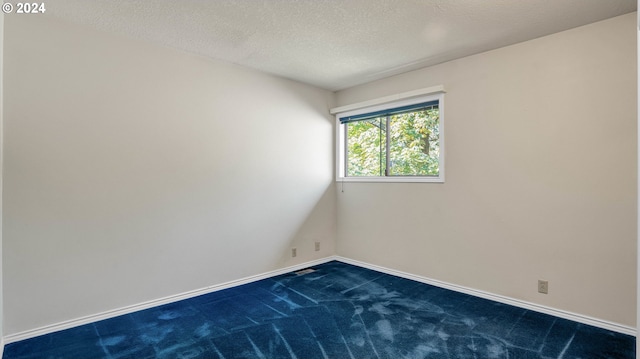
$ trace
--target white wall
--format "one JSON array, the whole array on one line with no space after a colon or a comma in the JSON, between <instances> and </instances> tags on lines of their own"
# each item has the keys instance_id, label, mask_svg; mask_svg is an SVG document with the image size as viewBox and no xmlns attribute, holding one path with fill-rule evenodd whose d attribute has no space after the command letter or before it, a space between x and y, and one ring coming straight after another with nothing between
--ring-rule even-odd
<instances>
[{"instance_id":1,"label":"white wall","mask_svg":"<svg viewBox=\"0 0 640 359\"><path fill-rule=\"evenodd\" d=\"M343 256L456 284L630 326L636 323L636 139L637 97L635 12L633 13L531 41L392 77L338 92L335 105L340 106L439 84L445 85L446 184L382 184L346 183L343 193L338 190L338 254ZM537 294L537 279L549 280L549 295Z\"/></svg>"},{"instance_id":2,"label":"white wall","mask_svg":"<svg viewBox=\"0 0 640 359\"><path fill-rule=\"evenodd\" d=\"M636 268L637 266L636 313L636 323L640 323L640 263L637 263ZM637 210L636 229L637 241L636 239L637 247L637 254L636 259L640 258L640 234L638 230L640 226L640 202L640 193L637 193L637 204L636 208ZM638 32L636 37L637 53L638 57L640 54L640 13L636 12L637 18L636 23ZM637 326L636 335L636 357L640 357L640 326ZM640 192L640 146L637 146L638 154L637 172L638 176L637 188ZM640 84L640 62L637 62L638 77L637 80ZM640 111L640 93L639 91L636 106ZM638 126L637 138L640 138L640 126ZM640 124L640 117L638 117L637 124ZM640 0L638 0L636 5L640 5Z\"/></svg>"},{"instance_id":3,"label":"white wall","mask_svg":"<svg viewBox=\"0 0 640 359\"><path fill-rule=\"evenodd\" d=\"M4 39L4 13L0 13L0 357L4 349L2 340L3 336L3 299L2 270L3 266L2 255L2 249L3 245L2 236L2 212L3 204L2 200L3 176L3 167L2 163L3 153L3 114L4 110L3 99L3 61Z\"/></svg>"},{"instance_id":4,"label":"white wall","mask_svg":"<svg viewBox=\"0 0 640 359\"><path fill-rule=\"evenodd\" d=\"M6 17L5 61L4 286L6 335L260 273L333 254L336 230L332 154L333 120L327 113L334 95L326 91L230 65L61 22L43 15ZM322 251L313 252L313 241L322 241ZM291 246L298 246L298 258L290 259Z\"/></svg>"}]
</instances>

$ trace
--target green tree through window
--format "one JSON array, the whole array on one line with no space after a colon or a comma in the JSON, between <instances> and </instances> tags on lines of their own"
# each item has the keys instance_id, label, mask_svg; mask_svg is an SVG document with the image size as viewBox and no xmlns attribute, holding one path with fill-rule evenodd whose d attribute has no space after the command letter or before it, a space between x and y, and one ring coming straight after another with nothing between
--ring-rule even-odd
<instances>
[{"instance_id":1,"label":"green tree through window","mask_svg":"<svg viewBox=\"0 0 640 359\"><path fill-rule=\"evenodd\" d=\"M439 108L437 104L405 112L397 113L346 123L346 173L347 177L368 176L438 176L440 159L440 119Z\"/></svg>"}]
</instances>

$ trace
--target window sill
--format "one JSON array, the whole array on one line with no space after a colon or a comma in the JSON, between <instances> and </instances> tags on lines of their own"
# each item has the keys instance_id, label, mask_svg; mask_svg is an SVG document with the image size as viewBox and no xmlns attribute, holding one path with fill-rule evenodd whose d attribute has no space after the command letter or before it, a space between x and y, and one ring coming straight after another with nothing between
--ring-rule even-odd
<instances>
[{"instance_id":1,"label":"window sill","mask_svg":"<svg viewBox=\"0 0 640 359\"><path fill-rule=\"evenodd\" d=\"M445 182L443 177L409 177L396 176L392 177L337 177L336 180L338 182L351 182L374 183L443 183Z\"/></svg>"}]
</instances>

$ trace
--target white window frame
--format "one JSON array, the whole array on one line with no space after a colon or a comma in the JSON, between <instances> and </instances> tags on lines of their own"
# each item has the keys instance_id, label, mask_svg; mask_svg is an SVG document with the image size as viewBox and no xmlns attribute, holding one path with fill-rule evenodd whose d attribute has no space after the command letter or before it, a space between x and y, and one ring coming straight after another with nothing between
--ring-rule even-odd
<instances>
[{"instance_id":1,"label":"white window frame","mask_svg":"<svg viewBox=\"0 0 640 359\"><path fill-rule=\"evenodd\" d=\"M409 93L396 95L384 98L332 109L331 113L336 115L336 181L343 182L421 182L444 183L445 179L445 168L444 101L444 91L441 86L438 86L421 90L413 91ZM340 123L340 118L416 104L424 102L438 101L439 113L439 144L440 148L439 161L439 176L345 176L346 165L346 125Z\"/></svg>"}]
</instances>

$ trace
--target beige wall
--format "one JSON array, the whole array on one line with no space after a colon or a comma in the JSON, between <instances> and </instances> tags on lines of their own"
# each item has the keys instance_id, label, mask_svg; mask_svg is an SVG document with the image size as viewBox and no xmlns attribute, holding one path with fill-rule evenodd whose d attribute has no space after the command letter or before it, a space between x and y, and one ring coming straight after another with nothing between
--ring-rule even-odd
<instances>
[{"instance_id":1,"label":"beige wall","mask_svg":"<svg viewBox=\"0 0 640 359\"><path fill-rule=\"evenodd\" d=\"M338 191L338 254L343 256L464 286L631 326L636 324L636 129L637 110L635 13L545 37L397 76L338 92L336 105L340 106L402 92L441 84L445 86L446 183L383 184L350 183L344 184L344 193ZM537 279L549 280L549 295L537 294Z\"/></svg>"},{"instance_id":2,"label":"beige wall","mask_svg":"<svg viewBox=\"0 0 640 359\"><path fill-rule=\"evenodd\" d=\"M336 228L333 180L333 120L327 113L334 95L326 91L230 65L61 22L43 15L6 17L5 62L4 285L6 335L233 280L333 254ZM289 248L297 245L299 256L292 261ZM323 243L319 253L312 249L316 239Z\"/></svg>"}]
</instances>

